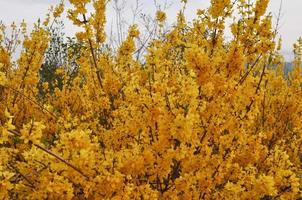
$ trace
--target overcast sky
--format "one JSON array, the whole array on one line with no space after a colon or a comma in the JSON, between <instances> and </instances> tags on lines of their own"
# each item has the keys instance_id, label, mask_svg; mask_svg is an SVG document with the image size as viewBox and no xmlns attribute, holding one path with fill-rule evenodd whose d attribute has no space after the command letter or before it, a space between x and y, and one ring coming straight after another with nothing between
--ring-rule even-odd
<instances>
[{"instance_id":1,"label":"overcast sky","mask_svg":"<svg viewBox=\"0 0 302 200\"><path fill-rule=\"evenodd\" d=\"M6 25L14 21L18 23L23 19L30 24L35 22L39 18L43 18L48 9L50 4L54 5L60 1L58 0L0 0L0 18ZM288 61L292 58L292 45L302 34L302 0L283 0L281 24L280 30L279 32L283 39L283 53ZM188 19L192 19L194 16L197 8L206 8L209 4L209 0L189 0L189 5L186 11L186 15ZM174 21L176 14L180 7L179 0L171 0L168 2L175 2L167 9L168 21ZM145 6L142 6L142 12L150 14L154 13L155 7L152 0L139 0ZM280 2L282 0L271 0L269 11L276 15L278 13ZM127 3L125 16L131 16L131 4L135 4L136 0L126 0ZM108 28L112 22L113 15L112 8L109 7L107 14L108 22ZM66 31L71 35L76 29L70 24L66 22ZM157 0L158 3L163 3L165 0ZM131 19L124 18L131 23Z\"/></svg>"}]
</instances>

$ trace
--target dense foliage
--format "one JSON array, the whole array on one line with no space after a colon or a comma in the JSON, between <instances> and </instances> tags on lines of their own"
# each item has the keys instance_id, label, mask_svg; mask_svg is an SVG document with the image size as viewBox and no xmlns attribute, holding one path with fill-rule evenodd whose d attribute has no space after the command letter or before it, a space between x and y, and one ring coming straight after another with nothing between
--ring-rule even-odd
<instances>
[{"instance_id":1,"label":"dense foliage","mask_svg":"<svg viewBox=\"0 0 302 200\"><path fill-rule=\"evenodd\" d=\"M135 43L140 34L136 25L131 26L127 37L115 53L104 47L106 42L105 25L106 0L69 0L74 7L68 11L68 18L83 31L76 34L77 44L81 44L81 48L68 48L64 53L68 60L50 72L60 80L51 79L51 85L40 76L42 63L47 66L44 58L49 50L51 34L45 26L64 11L63 3L54 9L44 22L37 23L29 35L26 31L26 26L23 22L19 31L22 36L22 50L17 62L13 61L11 46L7 42L5 27L1 26L0 47L0 199L298 199L302 197L302 113L301 66L302 38L294 46L295 58L293 71L286 78L283 74L283 59L279 52L281 47L277 39L277 31L272 25L272 15L265 13L270 0L211 0L210 8L198 10L197 17L192 23L187 23L182 9L179 13L176 24L168 33L162 32L167 14L160 10L156 14L159 37L150 43L143 61L133 58L136 50ZM225 40L225 32L228 28L232 34L231 38ZM86 8L91 5L94 11L90 13ZM16 33L19 27L11 26ZM75 66L78 73L71 73ZM181 0L185 7L187 0Z\"/></svg>"}]
</instances>

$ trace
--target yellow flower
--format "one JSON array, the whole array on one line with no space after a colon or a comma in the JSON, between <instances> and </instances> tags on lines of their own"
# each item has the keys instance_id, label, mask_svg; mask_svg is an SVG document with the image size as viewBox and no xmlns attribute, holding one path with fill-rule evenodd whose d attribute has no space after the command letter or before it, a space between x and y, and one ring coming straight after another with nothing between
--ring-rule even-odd
<instances>
[{"instance_id":1,"label":"yellow flower","mask_svg":"<svg viewBox=\"0 0 302 200\"><path fill-rule=\"evenodd\" d=\"M6 79L5 73L0 71L0 86L4 86L6 84L7 80L7 77Z\"/></svg>"},{"instance_id":2,"label":"yellow flower","mask_svg":"<svg viewBox=\"0 0 302 200\"><path fill-rule=\"evenodd\" d=\"M137 38L139 35L140 34L138 30L137 25L134 25L130 27L129 30L129 36L135 38Z\"/></svg>"},{"instance_id":3,"label":"yellow flower","mask_svg":"<svg viewBox=\"0 0 302 200\"><path fill-rule=\"evenodd\" d=\"M165 12L158 10L156 13L156 20L161 23L165 21L167 17Z\"/></svg>"},{"instance_id":4,"label":"yellow flower","mask_svg":"<svg viewBox=\"0 0 302 200\"><path fill-rule=\"evenodd\" d=\"M60 17L64 10L64 3L62 2L56 7L55 8L53 12L53 15L55 18Z\"/></svg>"}]
</instances>

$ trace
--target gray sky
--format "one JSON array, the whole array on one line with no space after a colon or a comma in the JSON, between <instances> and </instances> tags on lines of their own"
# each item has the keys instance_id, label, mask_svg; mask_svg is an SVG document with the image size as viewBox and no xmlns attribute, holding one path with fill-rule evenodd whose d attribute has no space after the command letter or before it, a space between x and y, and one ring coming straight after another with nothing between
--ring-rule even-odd
<instances>
[{"instance_id":1,"label":"gray sky","mask_svg":"<svg viewBox=\"0 0 302 200\"><path fill-rule=\"evenodd\" d=\"M23 19L30 24L34 23L39 18L43 18L48 9L50 4L54 5L60 1L58 0L0 0L0 18L6 25L14 21L18 23ZM292 59L292 45L302 34L302 0L283 0L280 34L283 40L283 53L287 61ZM192 19L194 16L197 8L204 8L209 5L209 0L189 0L189 5L186 11L186 15L188 19ZM171 0L168 2L175 2L172 6L167 9L168 21L174 21L176 14L180 7L179 0L175 1ZM155 7L152 0L139 0L143 5L142 12L151 14L155 12ZM131 4L133 5L136 0L126 0L127 4L125 11L125 19L131 24L131 20L126 17L131 16ZM281 0L271 0L269 11L276 15L278 11ZM109 7L107 12L108 28L113 20L113 16L112 8ZM66 31L72 34L77 30L69 23L66 23ZM158 3L163 3L165 0L157 0Z\"/></svg>"}]
</instances>

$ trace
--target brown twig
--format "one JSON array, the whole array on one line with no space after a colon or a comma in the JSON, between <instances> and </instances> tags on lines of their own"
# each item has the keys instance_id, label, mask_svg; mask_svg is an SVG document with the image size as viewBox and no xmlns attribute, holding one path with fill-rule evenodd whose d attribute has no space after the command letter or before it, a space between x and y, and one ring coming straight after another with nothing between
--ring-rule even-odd
<instances>
[{"instance_id":1,"label":"brown twig","mask_svg":"<svg viewBox=\"0 0 302 200\"><path fill-rule=\"evenodd\" d=\"M238 87L239 83L241 85L245 80L249 74L253 69L259 61L262 55L261 53L257 58L255 62L254 62L250 68L242 77L239 81L237 85Z\"/></svg>"},{"instance_id":2,"label":"brown twig","mask_svg":"<svg viewBox=\"0 0 302 200\"><path fill-rule=\"evenodd\" d=\"M18 174L27 182L28 182L30 187L32 188L36 188L35 187L34 183L30 181L27 177L20 172L16 167L11 164L9 164L10 169L11 168Z\"/></svg>"},{"instance_id":3,"label":"brown twig","mask_svg":"<svg viewBox=\"0 0 302 200\"><path fill-rule=\"evenodd\" d=\"M76 171L87 179L89 179L89 177L83 173L80 169L75 166L67 161L63 158L59 156L47 149L37 144L35 144L33 143L34 146L48 154L54 157L62 162L68 166ZM8 132L16 136L20 137L21 135L20 133L14 130L8 130Z\"/></svg>"},{"instance_id":4,"label":"brown twig","mask_svg":"<svg viewBox=\"0 0 302 200\"><path fill-rule=\"evenodd\" d=\"M61 157L55 154L49 150L37 144L35 144L33 145L45 152L59 160L79 173L86 178L89 179L89 177L83 173L80 169L70 163Z\"/></svg>"},{"instance_id":5,"label":"brown twig","mask_svg":"<svg viewBox=\"0 0 302 200\"><path fill-rule=\"evenodd\" d=\"M47 109L43 107L44 106L40 104L31 98L25 95L21 92L11 87L7 86L2 86L8 89L13 91L13 92L22 96L29 101L36 105L40 108L42 112L44 111L57 120L59 118L56 115Z\"/></svg>"},{"instance_id":6,"label":"brown twig","mask_svg":"<svg viewBox=\"0 0 302 200\"><path fill-rule=\"evenodd\" d=\"M99 68L98 68L96 56L94 50L91 39L89 38L88 37L88 41L91 53L93 60L94 65L96 72L97 78L101 88L103 88L103 85L101 76L99 72L101 72ZM83 23L86 25L87 25L87 21L88 22L86 18L85 14L83 14L83 19L84 19Z\"/></svg>"}]
</instances>

